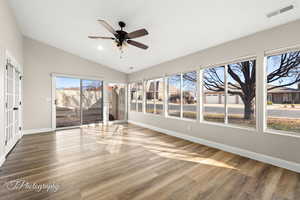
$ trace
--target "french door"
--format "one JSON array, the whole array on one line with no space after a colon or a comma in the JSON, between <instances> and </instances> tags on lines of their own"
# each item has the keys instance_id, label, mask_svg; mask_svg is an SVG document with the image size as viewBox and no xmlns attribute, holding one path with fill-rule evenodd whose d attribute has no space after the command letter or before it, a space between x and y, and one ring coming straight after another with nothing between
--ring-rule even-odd
<instances>
[{"instance_id":1,"label":"french door","mask_svg":"<svg viewBox=\"0 0 300 200\"><path fill-rule=\"evenodd\" d=\"M126 107L126 84L116 83L109 83L107 92L109 101L109 121L124 121L127 119L126 112L127 114Z\"/></svg>"},{"instance_id":2,"label":"french door","mask_svg":"<svg viewBox=\"0 0 300 200\"><path fill-rule=\"evenodd\" d=\"M103 121L103 82L99 80L90 80L68 77L57 76L55 79L55 118L56 124L55 128L59 128L79 126L85 124L98 123Z\"/></svg>"},{"instance_id":3,"label":"french door","mask_svg":"<svg viewBox=\"0 0 300 200\"><path fill-rule=\"evenodd\" d=\"M21 108L21 74L18 70L17 67L8 61L7 61L5 73L5 109L5 149L6 153L9 152L16 143L21 136L21 116L20 112Z\"/></svg>"}]
</instances>

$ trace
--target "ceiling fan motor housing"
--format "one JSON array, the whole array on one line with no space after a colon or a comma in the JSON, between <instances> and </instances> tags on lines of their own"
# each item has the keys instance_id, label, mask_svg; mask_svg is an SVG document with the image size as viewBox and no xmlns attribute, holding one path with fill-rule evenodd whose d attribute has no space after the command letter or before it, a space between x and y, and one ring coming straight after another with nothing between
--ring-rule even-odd
<instances>
[{"instance_id":1,"label":"ceiling fan motor housing","mask_svg":"<svg viewBox=\"0 0 300 200\"><path fill-rule=\"evenodd\" d=\"M123 45L123 41L124 42L129 38L126 38L127 32L123 31L123 29L126 25L125 22L121 21L120 20L119 25L121 28L121 30L119 30L115 31L119 34L115 37L117 37L118 41L119 42L117 46L121 46Z\"/></svg>"}]
</instances>

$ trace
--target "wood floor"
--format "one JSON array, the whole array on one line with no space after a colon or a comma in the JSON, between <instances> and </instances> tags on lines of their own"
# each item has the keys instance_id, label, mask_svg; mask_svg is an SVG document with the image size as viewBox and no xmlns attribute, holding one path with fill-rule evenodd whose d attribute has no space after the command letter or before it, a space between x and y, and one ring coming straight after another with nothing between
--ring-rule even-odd
<instances>
[{"instance_id":1,"label":"wood floor","mask_svg":"<svg viewBox=\"0 0 300 200\"><path fill-rule=\"evenodd\" d=\"M92 127L80 129L67 130L54 133L25 136L17 145L0 169L0 199L12 200L70 199L74 200L79 199L96 200L100 199L109 200L132 200L141 199L158 200L162 199L179 200L193 199L202 200L225 200L229 199L252 200L285 200L300 199L300 174L212 148L182 140L130 124L114 125L107 127ZM19 190L10 191L7 186L7 181L21 179L31 184L55 184L59 186L58 192L28 190L24 187Z\"/></svg>"}]
</instances>

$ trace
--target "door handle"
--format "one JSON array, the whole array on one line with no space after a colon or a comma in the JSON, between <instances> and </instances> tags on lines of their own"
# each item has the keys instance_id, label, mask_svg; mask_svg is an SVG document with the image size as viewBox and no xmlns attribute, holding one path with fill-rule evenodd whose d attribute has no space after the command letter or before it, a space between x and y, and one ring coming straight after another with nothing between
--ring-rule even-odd
<instances>
[{"instance_id":1,"label":"door handle","mask_svg":"<svg viewBox=\"0 0 300 200\"><path fill-rule=\"evenodd\" d=\"M19 108L18 107L14 107L13 110L19 110Z\"/></svg>"}]
</instances>

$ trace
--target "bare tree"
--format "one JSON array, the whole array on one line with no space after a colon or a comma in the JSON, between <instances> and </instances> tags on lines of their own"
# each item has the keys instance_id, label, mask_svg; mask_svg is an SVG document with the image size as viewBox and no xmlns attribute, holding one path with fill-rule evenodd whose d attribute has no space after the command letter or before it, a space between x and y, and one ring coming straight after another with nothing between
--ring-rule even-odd
<instances>
[{"instance_id":1,"label":"bare tree","mask_svg":"<svg viewBox=\"0 0 300 200\"><path fill-rule=\"evenodd\" d=\"M241 98L244 104L244 119L252 119L254 111L254 103L256 84L256 60L251 60L229 65L227 71L228 79L228 94L237 95ZM300 51L295 52L287 53L281 55L280 63L276 69L269 73L267 77L267 81L268 85L271 85L268 89L269 91L277 88L286 87L294 84L300 81ZM225 90L225 85L223 76L225 72L219 74L215 68L205 69L204 80L204 86L207 90L217 92L221 92ZM279 82L281 84L272 85L271 83ZM285 79L284 82L281 80Z\"/></svg>"}]
</instances>

